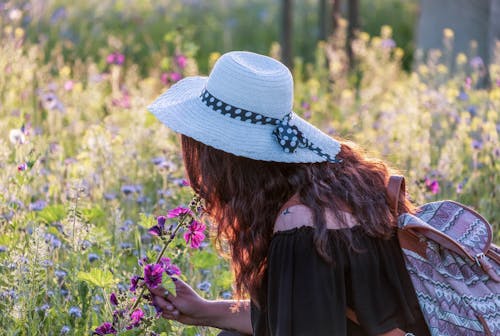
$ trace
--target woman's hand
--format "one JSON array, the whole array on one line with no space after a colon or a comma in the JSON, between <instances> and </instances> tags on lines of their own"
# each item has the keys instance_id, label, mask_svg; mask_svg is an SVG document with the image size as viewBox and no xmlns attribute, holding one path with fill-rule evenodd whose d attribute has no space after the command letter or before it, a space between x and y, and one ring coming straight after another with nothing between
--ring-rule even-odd
<instances>
[{"instance_id":1,"label":"woman's hand","mask_svg":"<svg viewBox=\"0 0 500 336\"><path fill-rule=\"evenodd\" d=\"M212 301L206 300L200 296L187 284L183 281L177 278L173 278L176 288L176 296L168 292L161 286L150 290L152 297L152 303L161 310L162 317L189 325L208 326L231 331L236 331L244 334L251 335L253 331L252 328L250 314L250 304L249 300L243 301L220 300Z\"/></svg>"},{"instance_id":2,"label":"woman's hand","mask_svg":"<svg viewBox=\"0 0 500 336\"><path fill-rule=\"evenodd\" d=\"M188 325L206 325L205 315L206 315L209 302L200 296L188 285L183 281L177 278L173 278L176 288L176 296L168 292L161 286L149 290L153 296L152 300L154 305L160 309L162 317L172 320L175 320Z\"/></svg>"}]
</instances>

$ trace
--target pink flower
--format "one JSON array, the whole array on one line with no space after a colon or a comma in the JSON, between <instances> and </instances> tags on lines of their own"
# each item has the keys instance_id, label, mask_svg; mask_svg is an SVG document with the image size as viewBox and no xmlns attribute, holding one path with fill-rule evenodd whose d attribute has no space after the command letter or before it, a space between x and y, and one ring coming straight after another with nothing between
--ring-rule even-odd
<instances>
[{"instance_id":1,"label":"pink flower","mask_svg":"<svg viewBox=\"0 0 500 336\"><path fill-rule=\"evenodd\" d=\"M123 64L125 60L125 56L124 55L120 53L116 53L116 55L115 64L120 65L122 65Z\"/></svg>"},{"instance_id":2,"label":"pink flower","mask_svg":"<svg viewBox=\"0 0 500 336\"><path fill-rule=\"evenodd\" d=\"M106 59L106 61L108 64L112 64L116 61L115 60L116 57L114 53L110 54L109 54Z\"/></svg>"},{"instance_id":3,"label":"pink flower","mask_svg":"<svg viewBox=\"0 0 500 336\"><path fill-rule=\"evenodd\" d=\"M193 215L192 211L188 208L180 206L181 207L178 207L168 211L167 217L170 218L174 218L178 217L182 215L187 215L185 214Z\"/></svg>"},{"instance_id":4,"label":"pink flower","mask_svg":"<svg viewBox=\"0 0 500 336\"><path fill-rule=\"evenodd\" d=\"M66 91L70 91L72 90L74 86L74 82L71 80L69 80L64 83L64 88Z\"/></svg>"},{"instance_id":5,"label":"pink flower","mask_svg":"<svg viewBox=\"0 0 500 336\"><path fill-rule=\"evenodd\" d=\"M176 72L168 72L166 73L162 73L160 77L160 79L164 85L166 85L174 83L182 79L182 75L180 73Z\"/></svg>"},{"instance_id":6,"label":"pink flower","mask_svg":"<svg viewBox=\"0 0 500 336\"><path fill-rule=\"evenodd\" d=\"M144 316L144 311L143 313L142 309L139 308L133 311L131 315L131 323L132 321L131 327L136 327L140 324L141 320Z\"/></svg>"},{"instance_id":7,"label":"pink flower","mask_svg":"<svg viewBox=\"0 0 500 336\"><path fill-rule=\"evenodd\" d=\"M106 62L109 64L121 65L123 64L125 60L125 56L123 54L116 52L109 54L106 59Z\"/></svg>"},{"instance_id":8,"label":"pink flower","mask_svg":"<svg viewBox=\"0 0 500 336\"><path fill-rule=\"evenodd\" d=\"M180 73L176 72L172 72L170 75L170 80L175 83L176 82L180 80L181 78L182 80L182 75Z\"/></svg>"},{"instance_id":9,"label":"pink flower","mask_svg":"<svg viewBox=\"0 0 500 336\"><path fill-rule=\"evenodd\" d=\"M425 180L425 184L427 188L427 190L431 192L433 194L437 194L440 192L440 188L439 183L437 180L431 180L427 178Z\"/></svg>"},{"instance_id":10,"label":"pink flower","mask_svg":"<svg viewBox=\"0 0 500 336\"><path fill-rule=\"evenodd\" d=\"M188 231L183 235L187 245L189 243L191 248L199 248L201 244L205 237L205 234L202 232L206 229L205 225L195 220L193 220L189 226Z\"/></svg>"},{"instance_id":11,"label":"pink flower","mask_svg":"<svg viewBox=\"0 0 500 336\"><path fill-rule=\"evenodd\" d=\"M187 57L184 55L180 54L175 57L175 60L178 66L182 69L184 69L187 63Z\"/></svg>"}]
</instances>

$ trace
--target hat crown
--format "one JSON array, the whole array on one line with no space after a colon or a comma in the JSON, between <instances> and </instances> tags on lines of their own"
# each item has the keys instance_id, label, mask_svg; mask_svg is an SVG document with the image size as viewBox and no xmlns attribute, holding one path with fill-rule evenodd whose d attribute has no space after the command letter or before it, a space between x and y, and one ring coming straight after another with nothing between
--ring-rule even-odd
<instances>
[{"instance_id":1,"label":"hat crown","mask_svg":"<svg viewBox=\"0 0 500 336\"><path fill-rule=\"evenodd\" d=\"M270 57L248 52L237 51L227 53L219 58L210 74L206 87L211 94L222 101L235 107L254 112L270 117L281 119L293 110L293 81L292 76L288 68L278 61Z\"/></svg>"}]
</instances>

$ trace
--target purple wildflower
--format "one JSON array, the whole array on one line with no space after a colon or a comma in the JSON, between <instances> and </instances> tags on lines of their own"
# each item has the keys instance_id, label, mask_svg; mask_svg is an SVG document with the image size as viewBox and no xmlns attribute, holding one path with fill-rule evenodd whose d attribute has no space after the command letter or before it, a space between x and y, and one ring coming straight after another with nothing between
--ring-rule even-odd
<instances>
[{"instance_id":1,"label":"purple wildflower","mask_svg":"<svg viewBox=\"0 0 500 336\"><path fill-rule=\"evenodd\" d=\"M184 236L186 243L189 243L191 248L199 248L201 244L205 237L205 235L203 232L205 229L205 225L195 220L193 220L189 226L188 228L188 232L185 233Z\"/></svg>"},{"instance_id":2,"label":"purple wildflower","mask_svg":"<svg viewBox=\"0 0 500 336\"><path fill-rule=\"evenodd\" d=\"M99 255L98 255L95 253L89 253L88 258L89 262L93 262L99 259Z\"/></svg>"},{"instance_id":3,"label":"purple wildflower","mask_svg":"<svg viewBox=\"0 0 500 336\"><path fill-rule=\"evenodd\" d=\"M202 291L207 292L209 291L211 287L211 283L207 281L202 281L204 282L199 283L197 286L198 289Z\"/></svg>"},{"instance_id":4,"label":"purple wildflower","mask_svg":"<svg viewBox=\"0 0 500 336\"><path fill-rule=\"evenodd\" d=\"M158 216L157 219L157 224L150 228L148 231L151 235L157 236L161 236L160 237L164 234L165 230L165 226L166 218L165 216Z\"/></svg>"},{"instance_id":5,"label":"purple wildflower","mask_svg":"<svg viewBox=\"0 0 500 336\"><path fill-rule=\"evenodd\" d=\"M31 203L29 207L31 211L40 211L44 209L46 207L47 203L45 201L41 200L34 201L36 202Z\"/></svg>"},{"instance_id":6,"label":"purple wildflower","mask_svg":"<svg viewBox=\"0 0 500 336\"><path fill-rule=\"evenodd\" d=\"M387 39L383 39L381 43L381 46L386 49L391 49L396 47L396 44L394 40L389 38L385 38Z\"/></svg>"},{"instance_id":7,"label":"purple wildflower","mask_svg":"<svg viewBox=\"0 0 500 336\"><path fill-rule=\"evenodd\" d=\"M462 101L467 101L469 98L468 94L465 91L461 90L457 98Z\"/></svg>"},{"instance_id":8,"label":"purple wildflower","mask_svg":"<svg viewBox=\"0 0 500 336\"><path fill-rule=\"evenodd\" d=\"M472 148L475 150L481 150L483 146L483 143L481 141L474 139L472 142Z\"/></svg>"},{"instance_id":9,"label":"purple wildflower","mask_svg":"<svg viewBox=\"0 0 500 336\"><path fill-rule=\"evenodd\" d=\"M144 267L144 280L146 284L149 288L155 288L159 286L162 282L163 267L159 264L149 264Z\"/></svg>"},{"instance_id":10,"label":"purple wildflower","mask_svg":"<svg viewBox=\"0 0 500 336\"><path fill-rule=\"evenodd\" d=\"M117 332L116 330L110 322L104 322L101 326L97 327L93 333L93 335L97 335L102 336L112 334L116 334Z\"/></svg>"},{"instance_id":11,"label":"purple wildflower","mask_svg":"<svg viewBox=\"0 0 500 336\"><path fill-rule=\"evenodd\" d=\"M185 214L193 215L192 211L188 208L180 206L181 207L178 207L168 211L167 217L170 218L174 218L178 217L182 215L187 215Z\"/></svg>"},{"instance_id":12,"label":"purple wildflower","mask_svg":"<svg viewBox=\"0 0 500 336\"><path fill-rule=\"evenodd\" d=\"M110 303L115 306L119 305L118 304L118 300L116 295L113 291L110 296Z\"/></svg>"},{"instance_id":13,"label":"purple wildflower","mask_svg":"<svg viewBox=\"0 0 500 336\"><path fill-rule=\"evenodd\" d=\"M484 65L484 62L481 57L477 56L470 60L470 66L475 69L478 69Z\"/></svg>"},{"instance_id":14,"label":"purple wildflower","mask_svg":"<svg viewBox=\"0 0 500 336\"><path fill-rule=\"evenodd\" d=\"M69 315L74 318L80 318L82 317L82 313L80 308L75 306L71 306L69 310Z\"/></svg>"},{"instance_id":15,"label":"purple wildflower","mask_svg":"<svg viewBox=\"0 0 500 336\"><path fill-rule=\"evenodd\" d=\"M427 190L431 192L433 194L437 194L440 192L440 188L439 183L437 180L431 180L427 178L425 180L425 184L427 188Z\"/></svg>"},{"instance_id":16,"label":"purple wildflower","mask_svg":"<svg viewBox=\"0 0 500 336\"><path fill-rule=\"evenodd\" d=\"M22 164L18 165L18 168L17 166L18 171L23 171L27 170L28 166L27 167L27 163L20 163Z\"/></svg>"},{"instance_id":17,"label":"purple wildflower","mask_svg":"<svg viewBox=\"0 0 500 336\"><path fill-rule=\"evenodd\" d=\"M139 279L140 279L139 277L135 275L130 280L130 284L131 282L129 289L131 292L135 292L138 286Z\"/></svg>"},{"instance_id":18,"label":"purple wildflower","mask_svg":"<svg viewBox=\"0 0 500 336\"><path fill-rule=\"evenodd\" d=\"M162 267L167 275L171 276L176 275L180 275L181 273L179 267L172 263L171 262L170 258L168 258L164 257L160 259L160 263L162 266Z\"/></svg>"}]
</instances>

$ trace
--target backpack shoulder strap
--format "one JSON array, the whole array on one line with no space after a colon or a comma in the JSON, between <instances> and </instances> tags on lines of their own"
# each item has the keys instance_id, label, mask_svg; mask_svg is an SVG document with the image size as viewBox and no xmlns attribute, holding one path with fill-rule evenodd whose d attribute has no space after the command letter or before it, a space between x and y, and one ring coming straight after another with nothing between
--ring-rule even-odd
<instances>
[{"instance_id":1,"label":"backpack shoulder strap","mask_svg":"<svg viewBox=\"0 0 500 336\"><path fill-rule=\"evenodd\" d=\"M388 182L387 189L387 194L389 201L389 205L391 209L395 216L399 216L398 206L401 193L404 196L406 192L405 187L405 180L403 176L399 175L391 175Z\"/></svg>"}]
</instances>

